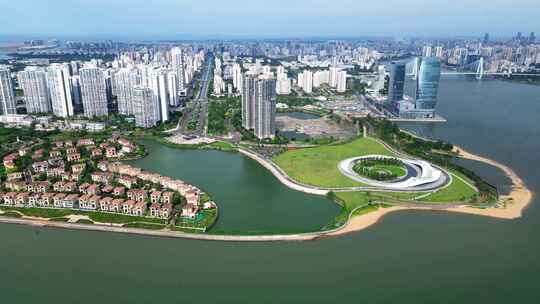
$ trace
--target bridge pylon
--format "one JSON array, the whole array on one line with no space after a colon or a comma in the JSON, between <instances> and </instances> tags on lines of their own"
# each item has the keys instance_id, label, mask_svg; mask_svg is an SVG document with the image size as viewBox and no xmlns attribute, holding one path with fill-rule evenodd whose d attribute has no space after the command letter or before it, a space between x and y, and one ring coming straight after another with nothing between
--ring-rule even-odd
<instances>
[{"instance_id":1,"label":"bridge pylon","mask_svg":"<svg viewBox=\"0 0 540 304\"><path fill-rule=\"evenodd\" d=\"M483 78L484 74L484 59L482 56L478 62L478 64L476 72L476 79L481 80Z\"/></svg>"}]
</instances>

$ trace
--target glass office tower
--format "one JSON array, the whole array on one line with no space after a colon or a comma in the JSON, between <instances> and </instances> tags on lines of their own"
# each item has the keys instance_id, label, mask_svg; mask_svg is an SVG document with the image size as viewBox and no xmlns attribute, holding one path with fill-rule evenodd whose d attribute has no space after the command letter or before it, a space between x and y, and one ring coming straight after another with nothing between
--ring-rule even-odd
<instances>
[{"instance_id":1,"label":"glass office tower","mask_svg":"<svg viewBox=\"0 0 540 304\"><path fill-rule=\"evenodd\" d=\"M388 103L392 104L398 101L403 100L404 95L404 91L406 68L405 63L399 62L392 62L390 69L389 89L388 94Z\"/></svg>"},{"instance_id":2,"label":"glass office tower","mask_svg":"<svg viewBox=\"0 0 540 304\"><path fill-rule=\"evenodd\" d=\"M418 110L435 110L437 99L441 70L441 65L439 59L432 57L422 58L417 77L417 83L415 103Z\"/></svg>"}]
</instances>

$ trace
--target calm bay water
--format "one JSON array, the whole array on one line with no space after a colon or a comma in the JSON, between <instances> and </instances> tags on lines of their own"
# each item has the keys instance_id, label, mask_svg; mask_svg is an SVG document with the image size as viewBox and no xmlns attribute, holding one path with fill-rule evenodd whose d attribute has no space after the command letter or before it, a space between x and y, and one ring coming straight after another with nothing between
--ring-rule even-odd
<instances>
[{"instance_id":1,"label":"calm bay water","mask_svg":"<svg viewBox=\"0 0 540 304\"><path fill-rule=\"evenodd\" d=\"M537 279L540 268L540 201L536 198L521 220L510 221L456 214L417 211L390 214L379 224L361 232L341 237L306 243L252 244L208 242L156 238L107 233L46 229L0 224L0 294L3 303L153 303L164 301L176 303L427 303L537 303L540 296ZM404 126L424 135L445 139L511 166L535 192L540 189L540 87L497 81L477 81L457 77L442 79L439 112L449 120L446 124ZM295 228L291 223L297 220L315 226L325 222L321 215L336 212L325 199L289 192L254 163L237 155L216 152L174 151L182 156L168 159L168 153L142 161L141 165L150 166L155 162L163 171L200 185L224 205L220 224L223 229L249 228L254 229ZM485 165L466 162L491 182L503 187L509 182L502 174ZM316 208L314 212L288 215L309 206ZM200 172L188 168L200 162L204 160ZM248 191L259 199L231 193ZM246 182L228 190L228 183Z\"/></svg>"},{"instance_id":2,"label":"calm bay water","mask_svg":"<svg viewBox=\"0 0 540 304\"><path fill-rule=\"evenodd\" d=\"M143 144L148 148L149 156L144 159L128 162L133 165L148 170L157 171L164 175L182 179L207 191L220 207L220 216L214 231L314 231L318 230L328 223L332 217L339 213L340 207L324 197L304 194L284 187L273 175L256 162L240 154L216 151L181 150L165 147L156 142L144 140Z\"/></svg>"}]
</instances>

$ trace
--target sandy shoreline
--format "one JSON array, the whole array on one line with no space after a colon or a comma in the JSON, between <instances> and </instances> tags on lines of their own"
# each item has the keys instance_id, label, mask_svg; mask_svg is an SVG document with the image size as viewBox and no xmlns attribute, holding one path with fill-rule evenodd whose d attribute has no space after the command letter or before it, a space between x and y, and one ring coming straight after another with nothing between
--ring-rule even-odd
<instances>
[{"instance_id":1,"label":"sandy shoreline","mask_svg":"<svg viewBox=\"0 0 540 304\"><path fill-rule=\"evenodd\" d=\"M510 167L487 158L473 154L459 147L455 147L454 152L459 153L459 157L488 164L502 170L512 183L510 195L500 197L500 201L506 201L506 208L496 208L482 209L465 206L461 207L444 209L438 209L426 207L399 207L381 208L376 211L364 215L351 218L343 229L329 233L328 235L333 236L341 235L362 230L367 228L375 224L384 216L392 212L407 210L430 210L454 212L511 220L520 218L527 206L531 203L534 196L533 192L528 188L523 181Z\"/></svg>"},{"instance_id":2,"label":"sandy shoreline","mask_svg":"<svg viewBox=\"0 0 540 304\"><path fill-rule=\"evenodd\" d=\"M468 207L464 208L460 208L452 211L481 215L505 219L516 219L521 217L527 206L531 203L534 196L533 192L528 188L524 182L510 167L487 158L473 154L459 147L455 147L454 151L459 153L459 157L466 159L482 162L490 165L502 170L512 183L510 194L499 198L503 201L507 201L506 207L504 208L477 209Z\"/></svg>"},{"instance_id":3,"label":"sandy shoreline","mask_svg":"<svg viewBox=\"0 0 540 304\"><path fill-rule=\"evenodd\" d=\"M100 222L93 225L75 223L78 217L72 219L68 222L55 222L40 218L31 217L15 218L0 217L0 223L20 224L25 225L80 230L86 230L122 233L162 237L220 241L253 242L298 241L316 240L322 238L347 234L365 229L377 223L388 213L406 210L431 210L463 213L505 219L516 219L521 217L524 209L531 203L533 196L532 190L528 189L522 179L509 167L487 158L470 153L460 147L456 147L454 152L459 152L459 157L485 163L502 170L512 183L512 189L509 195L501 197L501 201L507 201L505 208L499 208L479 209L466 206L443 209L444 208L423 207L419 206L409 207L396 206L387 208L382 208L361 216L351 217L345 225L332 231L285 235L267 235L255 236L196 234L166 230L152 230L120 227L119 225L106 225ZM315 189L305 189L284 178L277 178L286 186L295 190L318 195L323 195L328 191L315 191ZM246 151L239 151L243 154L256 160L278 177L282 175L276 169L250 153Z\"/></svg>"}]
</instances>

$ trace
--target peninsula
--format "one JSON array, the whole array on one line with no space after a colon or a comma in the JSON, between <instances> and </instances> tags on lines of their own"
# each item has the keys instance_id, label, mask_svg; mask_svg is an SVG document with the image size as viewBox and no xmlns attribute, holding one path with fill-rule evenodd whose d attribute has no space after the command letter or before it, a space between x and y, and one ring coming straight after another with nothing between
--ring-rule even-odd
<instances>
[{"instance_id":1,"label":"peninsula","mask_svg":"<svg viewBox=\"0 0 540 304\"><path fill-rule=\"evenodd\" d=\"M363 136L344 142L302 148L291 146L270 157L245 145L239 146L223 143L197 147L236 151L256 161L267 169L286 186L297 191L326 196L340 205L343 210L321 230L309 233L276 235L214 235L209 229L217 219L217 207L203 191L192 185L121 163L122 159L144 157L146 150L134 140L129 140L116 133L107 136L90 136L73 140L68 139L51 141L47 138L23 145L14 141L11 151L4 158L5 176L0 213L0 222L63 228L81 229L221 241L300 241L344 234L368 228L390 212L406 210L431 210L456 212L510 219L518 218L531 200L533 195L511 168L453 146L418 138L404 132L394 130L395 134L380 136L385 125L376 120L365 120L366 132ZM466 169L452 164L449 160L454 157L460 157L483 162L503 170L513 183L512 192L506 196L500 196L497 190ZM168 146L186 148L169 142Z\"/></svg>"}]
</instances>

